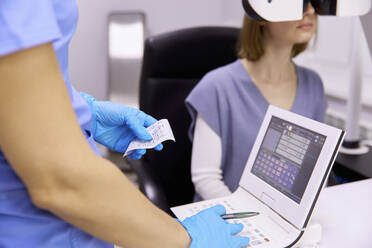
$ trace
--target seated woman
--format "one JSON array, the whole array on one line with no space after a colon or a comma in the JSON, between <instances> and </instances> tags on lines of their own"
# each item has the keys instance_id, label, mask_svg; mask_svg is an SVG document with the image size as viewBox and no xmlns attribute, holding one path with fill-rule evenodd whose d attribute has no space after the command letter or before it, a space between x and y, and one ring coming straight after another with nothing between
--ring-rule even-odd
<instances>
[{"instance_id":1,"label":"seated woman","mask_svg":"<svg viewBox=\"0 0 372 248\"><path fill-rule=\"evenodd\" d=\"M196 192L195 201L225 196L230 194L236 190L260 126L269 104L274 105L322 122L324 121L327 104L322 82L317 73L309 69L298 66L291 59L304 51L315 32L317 27L317 17L310 3L301 21L296 21L275 23L254 21L245 16L243 26L240 34L238 55L240 59L232 63L212 71L207 74L192 91L185 101L193 120L190 130L191 137L193 131L193 143L191 173Z\"/></svg>"}]
</instances>

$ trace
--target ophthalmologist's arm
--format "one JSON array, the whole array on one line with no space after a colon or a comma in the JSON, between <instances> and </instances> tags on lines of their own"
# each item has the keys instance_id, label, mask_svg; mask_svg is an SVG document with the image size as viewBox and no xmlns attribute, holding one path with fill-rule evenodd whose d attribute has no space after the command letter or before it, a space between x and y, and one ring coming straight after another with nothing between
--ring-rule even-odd
<instances>
[{"instance_id":1,"label":"ophthalmologist's arm","mask_svg":"<svg viewBox=\"0 0 372 248\"><path fill-rule=\"evenodd\" d=\"M78 124L58 63L52 44L46 44L9 55L0 58L0 146L13 168L25 183L34 204L40 208L48 210L66 221L99 238L128 248L167 247L189 247L190 239L182 225L152 205L130 182L115 165L95 155L88 144Z\"/></svg>"}]
</instances>

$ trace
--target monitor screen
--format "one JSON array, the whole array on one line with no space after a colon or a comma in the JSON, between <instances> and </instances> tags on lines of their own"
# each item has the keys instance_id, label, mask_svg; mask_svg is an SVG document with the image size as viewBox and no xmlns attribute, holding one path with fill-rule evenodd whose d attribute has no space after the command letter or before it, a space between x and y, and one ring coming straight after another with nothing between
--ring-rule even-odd
<instances>
[{"instance_id":1,"label":"monitor screen","mask_svg":"<svg viewBox=\"0 0 372 248\"><path fill-rule=\"evenodd\" d=\"M258 177L299 204L304 193L325 141L326 137L323 135L301 127L292 123L273 116L271 120L259 150L253 166L250 172Z\"/></svg>"}]
</instances>

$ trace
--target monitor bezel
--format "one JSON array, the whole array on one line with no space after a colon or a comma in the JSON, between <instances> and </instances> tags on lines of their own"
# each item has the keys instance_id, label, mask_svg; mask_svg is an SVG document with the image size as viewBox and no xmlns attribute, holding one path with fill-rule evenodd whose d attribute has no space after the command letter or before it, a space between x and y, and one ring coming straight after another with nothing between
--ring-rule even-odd
<instances>
[{"instance_id":1,"label":"monitor bezel","mask_svg":"<svg viewBox=\"0 0 372 248\"><path fill-rule=\"evenodd\" d=\"M299 115L279 108L274 106L270 105L267 111L252 149L239 184L239 186L243 188L252 194L258 199L262 201L277 213L299 229L306 227L307 221L321 189L324 185L333 163L343 137L344 132L341 130ZM254 163L270 123L273 116L279 118L320 134L326 136L326 139L320 153L302 198L299 204L251 172ZM270 201L264 200L263 196Z\"/></svg>"}]
</instances>

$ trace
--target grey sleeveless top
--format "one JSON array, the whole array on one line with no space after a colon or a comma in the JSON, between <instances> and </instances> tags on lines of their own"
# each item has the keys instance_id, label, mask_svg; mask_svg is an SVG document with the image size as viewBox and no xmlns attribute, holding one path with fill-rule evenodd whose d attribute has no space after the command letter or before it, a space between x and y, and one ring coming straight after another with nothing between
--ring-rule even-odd
<instances>
[{"instance_id":1,"label":"grey sleeveless top","mask_svg":"<svg viewBox=\"0 0 372 248\"><path fill-rule=\"evenodd\" d=\"M232 63L214 70L205 75L202 79L192 91L185 101L190 114L192 118L192 123L189 130L190 139L192 139L197 114L199 114L217 134L221 138L222 144L222 161L223 181L233 193L237 188L247 160L264 116L269 104L253 82L239 59ZM325 118L325 114L327 103L322 82L318 74L311 70L300 66L296 66L298 81L297 93L291 111L318 121L323 122ZM196 196L195 200L201 200L200 196Z\"/></svg>"}]
</instances>

